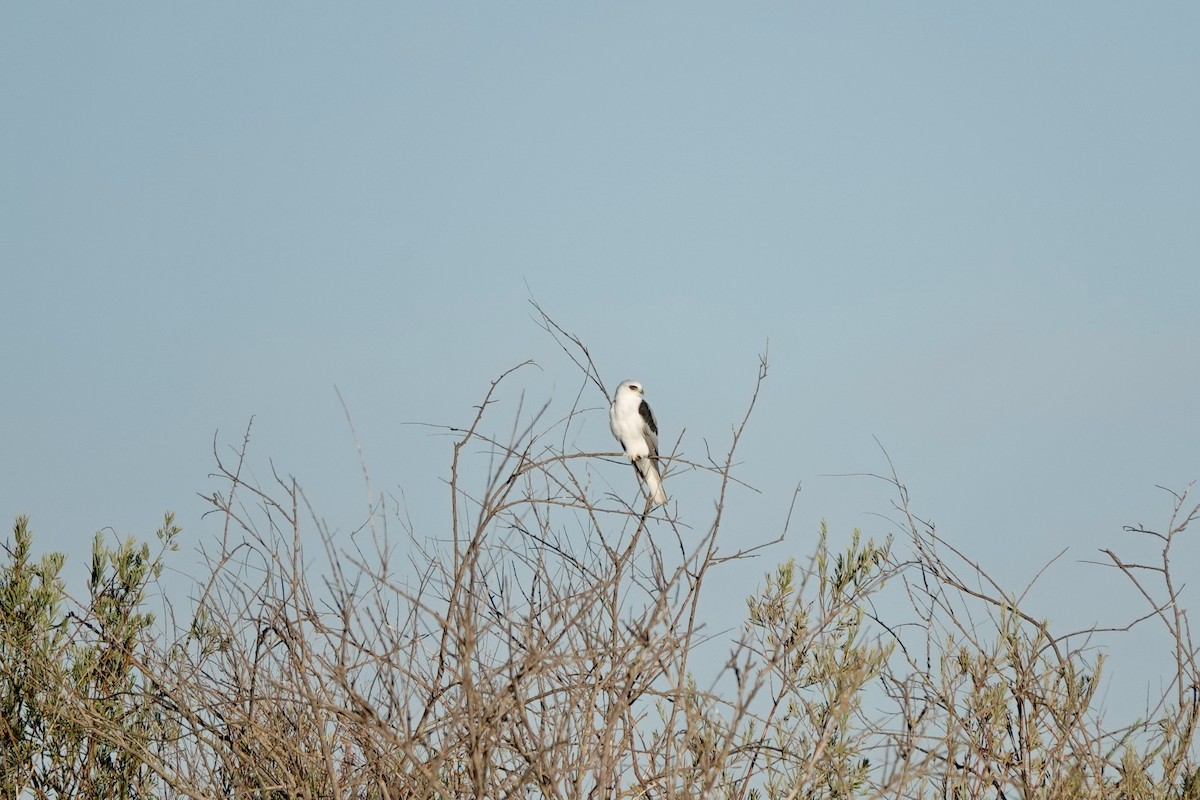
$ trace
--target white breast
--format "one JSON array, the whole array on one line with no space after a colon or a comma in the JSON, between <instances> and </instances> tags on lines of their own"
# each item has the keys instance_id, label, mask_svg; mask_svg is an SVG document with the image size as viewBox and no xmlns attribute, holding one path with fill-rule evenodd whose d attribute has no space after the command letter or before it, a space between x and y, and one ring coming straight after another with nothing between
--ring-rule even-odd
<instances>
[{"instance_id":1,"label":"white breast","mask_svg":"<svg viewBox=\"0 0 1200 800\"><path fill-rule=\"evenodd\" d=\"M632 460L647 457L649 453L649 448L643 432L644 422L637 410L636 404L629 408L629 403L623 402L626 398L620 396L610 411L610 427L615 437L620 441L627 456ZM640 404L640 397L633 395L631 399L636 403Z\"/></svg>"}]
</instances>

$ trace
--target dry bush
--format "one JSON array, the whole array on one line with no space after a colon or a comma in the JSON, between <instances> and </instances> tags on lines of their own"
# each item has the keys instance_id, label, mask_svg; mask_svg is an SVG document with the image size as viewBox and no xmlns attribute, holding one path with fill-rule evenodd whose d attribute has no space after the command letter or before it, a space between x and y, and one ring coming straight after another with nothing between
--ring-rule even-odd
<instances>
[{"instance_id":1,"label":"dry bush","mask_svg":"<svg viewBox=\"0 0 1200 800\"><path fill-rule=\"evenodd\" d=\"M1056 633L909 510L907 491L893 473L904 558L890 536L879 543L854 533L838 548L823 527L810 560L784 560L747 599L746 624L731 633L706 628L701 597L733 562L776 550L779 540L728 553L724 525L737 448L767 373L765 358L724 456L700 462L667 455L667 477L690 469L707 479L713 501L708 517L688 520L629 501L632 480L615 493L600 490L619 453L577 453L569 446L589 395L603 408L608 398L585 346L543 314L540 321L581 371L577 401L556 419L548 410L504 417L497 390L520 375L509 372L493 383L467 427L443 429L453 437L445 536L422 536L381 497L370 524L352 536L336 536L318 520L293 479L254 480L248 465L249 432L231 459L216 457L223 489L209 496L224 533L206 557L209 570L186 626L139 616L148 584L161 571L161 557L123 549L95 567L95 585L123 588L116 606L107 593L73 605L77 655L65 652L54 591L61 562L12 571L0 582L4 666L15 665L18 646L38 655L4 684L7 748L1 796L83 796L29 777L81 748L104 751L97 768L125 766L101 796L235 798L1197 798L1195 752L1197 657L1171 568L1171 548L1198 514L1181 494L1166 531L1134 531L1162 545L1156 564L1132 563L1109 551L1108 562L1138 588L1176 646L1170 689L1142 721L1111 728L1094 705L1102 674L1097 641L1106 631ZM34 625L14 624L22 591L41 605ZM75 732L66 748L46 737L51 717ZM85 670L106 656L117 668Z\"/></svg>"}]
</instances>

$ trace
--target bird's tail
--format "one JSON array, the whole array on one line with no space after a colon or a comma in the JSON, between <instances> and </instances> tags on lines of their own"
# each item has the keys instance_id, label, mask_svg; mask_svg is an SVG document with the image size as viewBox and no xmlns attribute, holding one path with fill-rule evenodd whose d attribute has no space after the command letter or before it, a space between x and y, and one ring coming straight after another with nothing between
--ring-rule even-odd
<instances>
[{"instance_id":1,"label":"bird's tail","mask_svg":"<svg viewBox=\"0 0 1200 800\"><path fill-rule=\"evenodd\" d=\"M667 504L668 499L662 485L662 480L657 461L650 458L643 458L636 462L637 468L647 484L651 500L655 506Z\"/></svg>"}]
</instances>

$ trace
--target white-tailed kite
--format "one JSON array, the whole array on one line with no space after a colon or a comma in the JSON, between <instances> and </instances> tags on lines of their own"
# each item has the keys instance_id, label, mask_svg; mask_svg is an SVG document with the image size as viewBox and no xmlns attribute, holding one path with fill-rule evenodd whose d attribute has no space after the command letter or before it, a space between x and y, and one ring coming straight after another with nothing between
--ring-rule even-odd
<instances>
[{"instance_id":1,"label":"white-tailed kite","mask_svg":"<svg viewBox=\"0 0 1200 800\"><path fill-rule=\"evenodd\" d=\"M657 506L667 502L658 465L658 447L657 426L650 408L644 399L644 389L640 382L633 380L625 380L617 388L610 410L610 428L638 473L647 485L652 503Z\"/></svg>"}]
</instances>

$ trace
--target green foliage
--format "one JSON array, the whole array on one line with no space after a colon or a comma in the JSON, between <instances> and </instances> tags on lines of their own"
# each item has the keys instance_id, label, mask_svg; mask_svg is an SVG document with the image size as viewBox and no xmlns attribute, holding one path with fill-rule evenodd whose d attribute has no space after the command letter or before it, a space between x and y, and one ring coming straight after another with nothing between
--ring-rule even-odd
<instances>
[{"instance_id":1,"label":"green foliage","mask_svg":"<svg viewBox=\"0 0 1200 800\"><path fill-rule=\"evenodd\" d=\"M151 796L157 781L148 765L155 747L172 732L152 685L146 658L153 642L153 617L144 610L149 585L162 573L161 553L153 558L149 546L128 540L114 549L106 546L100 533L94 538L87 603L77 607L68 599L60 574L65 560L62 554L49 554L34 566L30 559L32 539L26 518L16 520L7 564L0 569L0 697L6 746L0 756L0 796L138 798ZM174 548L178 530L169 514L157 534L164 552Z\"/></svg>"},{"instance_id":2,"label":"green foliage","mask_svg":"<svg viewBox=\"0 0 1200 800\"><path fill-rule=\"evenodd\" d=\"M754 637L756 658L749 665L757 668L755 694L764 693L770 704L761 718L760 750L764 768L762 796L769 798L797 797L838 799L856 797L870 782L869 738L857 721L863 694L886 667L892 647L865 635L866 600L882 589L891 573L888 543L863 542L857 530L844 550L835 554L829 550L827 527L822 523L812 569L803 571L790 559L766 575L765 589L748 599L748 628ZM753 741L758 727L751 723L747 728L746 741Z\"/></svg>"},{"instance_id":3,"label":"green foliage","mask_svg":"<svg viewBox=\"0 0 1200 800\"><path fill-rule=\"evenodd\" d=\"M52 730L64 702L59 672L65 635L62 611L64 592L60 574L64 561L60 554L46 555L37 564L31 561L32 538L26 517L19 517L14 524L12 544L5 546L9 562L0 572L0 796L15 796L33 783L37 761L45 753L43 745Z\"/></svg>"}]
</instances>

